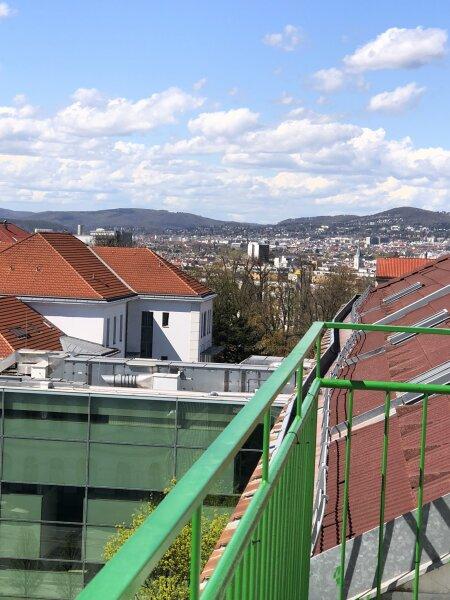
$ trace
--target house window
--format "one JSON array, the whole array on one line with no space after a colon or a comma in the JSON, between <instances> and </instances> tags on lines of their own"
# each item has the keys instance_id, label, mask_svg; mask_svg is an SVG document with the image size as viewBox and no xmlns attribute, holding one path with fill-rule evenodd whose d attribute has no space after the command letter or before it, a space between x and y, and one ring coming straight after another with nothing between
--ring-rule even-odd
<instances>
[{"instance_id":1,"label":"house window","mask_svg":"<svg viewBox=\"0 0 450 600\"><path fill-rule=\"evenodd\" d=\"M110 318L108 317L106 321L106 345L108 348L110 341Z\"/></svg>"},{"instance_id":2,"label":"house window","mask_svg":"<svg viewBox=\"0 0 450 600\"><path fill-rule=\"evenodd\" d=\"M162 315L162 326L164 327L168 327L169 325L169 312L163 312Z\"/></svg>"},{"instance_id":3,"label":"house window","mask_svg":"<svg viewBox=\"0 0 450 600\"><path fill-rule=\"evenodd\" d=\"M143 311L141 317L141 349L140 353L141 357L146 358L151 358L153 350L153 312L149 311Z\"/></svg>"},{"instance_id":4,"label":"house window","mask_svg":"<svg viewBox=\"0 0 450 600\"><path fill-rule=\"evenodd\" d=\"M162 355L161 358L161 360L166 361L168 360L168 356L164 355Z\"/></svg>"},{"instance_id":5,"label":"house window","mask_svg":"<svg viewBox=\"0 0 450 600\"><path fill-rule=\"evenodd\" d=\"M123 340L123 314L120 314L119 323L119 342L122 342Z\"/></svg>"},{"instance_id":6,"label":"house window","mask_svg":"<svg viewBox=\"0 0 450 600\"><path fill-rule=\"evenodd\" d=\"M116 343L116 339L117 325L117 318L115 315L113 318L113 345L117 344Z\"/></svg>"}]
</instances>

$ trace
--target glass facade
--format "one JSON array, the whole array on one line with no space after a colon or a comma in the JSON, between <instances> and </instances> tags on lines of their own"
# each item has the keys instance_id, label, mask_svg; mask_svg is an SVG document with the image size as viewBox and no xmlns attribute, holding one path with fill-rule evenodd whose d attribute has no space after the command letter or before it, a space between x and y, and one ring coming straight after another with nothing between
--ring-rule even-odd
<instances>
[{"instance_id":1,"label":"glass facade","mask_svg":"<svg viewBox=\"0 0 450 600\"><path fill-rule=\"evenodd\" d=\"M126 523L142 502L151 498L157 501L173 478L179 479L225 427L242 406L231 401L226 404L182 399L160 399L110 394L64 393L59 391L1 390L0 456L0 598L33 598L71 600L101 566L104 545L118 523ZM262 431L259 427L231 465L225 469L211 491L208 503L229 505L245 485L260 456Z\"/></svg>"}]
</instances>

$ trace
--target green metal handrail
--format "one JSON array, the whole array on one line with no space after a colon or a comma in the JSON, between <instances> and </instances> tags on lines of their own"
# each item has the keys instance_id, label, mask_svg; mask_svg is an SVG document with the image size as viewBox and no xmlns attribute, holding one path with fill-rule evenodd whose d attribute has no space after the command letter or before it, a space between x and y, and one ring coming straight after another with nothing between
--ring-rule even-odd
<instances>
[{"instance_id":1,"label":"green metal handrail","mask_svg":"<svg viewBox=\"0 0 450 600\"><path fill-rule=\"evenodd\" d=\"M321 333L326 329L338 329L442 335L450 335L450 329L357 324L351 323L315 322L290 354L216 439L139 528L79 595L78 600L119 600L132 598L150 574L187 522L192 519L192 545L190 591L190 600L199 599L201 506L211 484L237 453L258 424L263 420L262 481L223 554L201 596L203 600L222 598L225 593L227 600L247 599L250 588L254 598L257 584L265 590L261 598L298 598L298 588L285 577L279 577L278 588L270 583L278 573L269 576L274 565L278 565L279 554L284 552L283 565L300 584L301 598L307 598L309 571L316 435L317 396L322 386L350 390L349 401L355 389L382 390L386 392L417 392L425 395L450 393L450 386L369 381L354 381L320 378ZM296 415L277 452L269 462L270 406L294 373L298 375ZM316 377L303 401L301 378L303 371L303 362L314 345L317 359ZM345 495L348 499L349 482L352 407L350 404L347 423ZM340 597L345 598L345 547L347 514L344 514L340 578ZM288 523L289 503L300 501L296 540L292 538L293 525ZM421 516L417 526L416 549L416 570L419 577ZM382 459L382 475L387 476L387 444ZM380 520L384 519L384 497ZM420 484L423 489L423 467ZM377 576L381 588L381 572Z\"/></svg>"}]
</instances>

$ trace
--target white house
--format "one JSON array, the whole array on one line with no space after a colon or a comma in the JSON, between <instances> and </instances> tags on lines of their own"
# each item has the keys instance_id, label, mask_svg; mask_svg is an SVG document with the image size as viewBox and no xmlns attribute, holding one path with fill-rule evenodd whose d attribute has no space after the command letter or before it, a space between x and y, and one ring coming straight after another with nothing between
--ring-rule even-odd
<instances>
[{"instance_id":1,"label":"white house","mask_svg":"<svg viewBox=\"0 0 450 600\"><path fill-rule=\"evenodd\" d=\"M148 248L94 247L94 252L130 289L137 294L136 298L128 302L127 337L127 353L161 359L191 361L208 360L208 351L212 345L213 292L208 288Z\"/></svg>"},{"instance_id":2,"label":"white house","mask_svg":"<svg viewBox=\"0 0 450 600\"><path fill-rule=\"evenodd\" d=\"M131 355L173 360L196 361L204 359L212 343L212 302L214 295L208 288L147 248L90 248L69 233L46 232L34 234L0 251L0 296L15 296L28 304L67 335L94 342L119 351L119 355Z\"/></svg>"}]
</instances>

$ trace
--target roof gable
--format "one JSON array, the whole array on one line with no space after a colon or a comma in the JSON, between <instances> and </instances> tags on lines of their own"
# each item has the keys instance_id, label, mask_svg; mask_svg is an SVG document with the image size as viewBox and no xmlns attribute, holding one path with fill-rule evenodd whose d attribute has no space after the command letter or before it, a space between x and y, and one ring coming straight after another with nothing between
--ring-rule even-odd
<instances>
[{"instance_id":1,"label":"roof gable","mask_svg":"<svg viewBox=\"0 0 450 600\"><path fill-rule=\"evenodd\" d=\"M0 293L6 295L103 300L109 300L133 295L132 291L105 266L86 245L69 233L39 233L30 236L0 252Z\"/></svg>"},{"instance_id":2,"label":"roof gable","mask_svg":"<svg viewBox=\"0 0 450 600\"><path fill-rule=\"evenodd\" d=\"M15 297L0 297L0 358L7 356L13 352L20 349L49 350L57 351L62 349L60 338L63 334L59 329L48 321L39 313Z\"/></svg>"},{"instance_id":3,"label":"roof gable","mask_svg":"<svg viewBox=\"0 0 450 600\"><path fill-rule=\"evenodd\" d=\"M30 233L14 224L5 220L0 222L0 243L10 245L15 243L30 236Z\"/></svg>"},{"instance_id":4,"label":"roof gable","mask_svg":"<svg viewBox=\"0 0 450 600\"><path fill-rule=\"evenodd\" d=\"M148 248L103 247L97 246L94 251L127 285L137 293L149 295L203 297L213 293L209 288Z\"/></svg>"}]
</instances>

